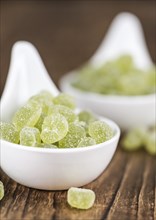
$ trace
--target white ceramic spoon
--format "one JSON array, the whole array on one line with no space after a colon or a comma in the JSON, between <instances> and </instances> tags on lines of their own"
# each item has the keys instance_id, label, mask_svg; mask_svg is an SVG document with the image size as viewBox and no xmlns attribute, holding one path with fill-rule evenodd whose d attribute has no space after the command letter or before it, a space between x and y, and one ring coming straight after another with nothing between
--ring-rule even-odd
<instances>
[{"instance_id":1,"label":"white ceramic spoon","mask_svg":"<svg viewBox=\"0 0 156 220\"><path fill-rule=\"evenodd\" d=\"M6 121L10 120L12 115L17 109L18 107L22 105L33 95L43 90L48 90L55 95L59 94L59 92L55 85L52 81L48 74L46 69L36 49L33 45L28 42L22 42L22 41L14 44L12 51L11 58L11 62L7 79L5 87L2 95L1 102L1 120Z\"/></svg>"},{"instance_id":2,"label":"white ceramic spoon","mask_svg":"<svg viewBox=\"0 0 156 220\"><path fill-rule=\"evenodd\" d=\"M88 92L84 92L72 87L71 83L75 78L76 74L78 74L77 70L66 75L61 79L60 84L61 89L65 92L67 92L75 96L78 105L82 108L88 108L100 115L111 118L112 119L119 124L120 127L124 130L128 130L133 127L140 126L148 126L152 125L155 121L155 94L144 95L138 96L129 96L107 95L102 95L94 93ZM136 16L130 13L121 13L116 16L111 25L104 39L99 47L95 53L88 62L97 67L109 59L113 59L123 54L131 54L134 60L137 67L143 69L147 69L153 65L153 63L149 54L145 41L142 28L140 22Z\"/></svg>"},{"instance_id":3,"label":"white ceramic spoon","mask_svg":"<svg viewBox=\"0 0 156 220\"><path fill-rule=\"evenodd\" d=\"M116 149L120 134L120 128L112 121L105 118L100 118L109 124L114 131L114 135L112 139L103 143L89 147L68 149L51 149L23 146L2 140L0 147L1 159L0 163L3 170L7 175L17 182L29 187L48 190L60 190L67 189L72 186L81 186L90 182L99 176L107 166L111 160ZM2 96L1 105L2 120L6 121L10 121L12 115L16 110L20 106L31 96L44 89L50 91L54 96L60 93L50 78L36 49L29 42L17 42L13 48L9 73L6 85Z\"/></svg>"}]
</instances>

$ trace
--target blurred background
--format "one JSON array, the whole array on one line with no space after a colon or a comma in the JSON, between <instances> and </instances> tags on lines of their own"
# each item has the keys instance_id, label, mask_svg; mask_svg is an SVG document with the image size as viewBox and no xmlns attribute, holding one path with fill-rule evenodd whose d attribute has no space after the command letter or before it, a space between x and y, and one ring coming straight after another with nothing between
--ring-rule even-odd
<instances>
[{"instance_id":1,"label":"blurred background","mask_svg":"<svg viewBox=\"0 0 156 220\"><path fill-rule=\"evenodd\" d=\"M153 61L156 62L156 43L155 39L156 33L155 23L156 19L156 4L155 0L102 0L79 0L75 1L69 0L50 1L46 0L25 0L21 1L7 0L1 0L0 15L1 16L0 23L0 93L2 94L9 67L11 48L16 41L23 40L29 41L37 47L48 71L56 84L58 85L58 81L63 74L81 65L89 59L98 47L106 32L114 16L123 11L131 12L138 16L143 26L148 47Z\"/></svg>"}]
</instances>

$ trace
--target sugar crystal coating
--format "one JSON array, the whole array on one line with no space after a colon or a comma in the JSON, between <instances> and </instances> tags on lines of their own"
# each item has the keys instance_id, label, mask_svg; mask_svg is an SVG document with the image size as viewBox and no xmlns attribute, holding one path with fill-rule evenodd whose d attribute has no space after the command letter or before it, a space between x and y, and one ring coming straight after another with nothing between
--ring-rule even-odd
<instances>
[{"instance_id":1,"label":"sugar crystal coating","mask_svg":"<svg viewBox=\"0 0 156 220\"><path fill-rule=\"evenodd\" d=\"M106 123L102 121L95 121L89 124L89 134L94 140L95 138L96 143L98 144L106 141L112 138L113 136L113 131L110 126Z\"/></svg>"},{"instance_id":2,"label":"sugar crystal coating","mask_svg":"<svg viewBox=\"0 0 156 220\"><path fill-rule=\"evenodd\" d=\"M42 109L42 113L47 114L49 107L50 106L54 105L53 104L53 96L47 91L44 91L40 92L40 93L36 95L31 97L28 101L29 104L35 104L35 103L41 107Z\"/></svg>"},{"instance_id":3,"label":"sugar crystal coating","mask_svg":"<svg viewBox=\"0 0 156 220\"><path fill-rule=\"evenodd\" d=\"M126 150L127 150L131 151L136 150L142 147L144 143L144 139L146 135L146 130L142 128L134 128L125 135L122 140L122 147Z\"/></svg>"},{"instance_id":4,"label":"sugar crystal coating","mask_svg":"<svg viewBox=\"0 0 156 220\"><path fill-rule=\"evenodd\" d=\"M52 148L69 148L84 147L94 145L99 142L103 141L103 137L102 133L104 129L98 125L98 130L94 129L91 129L92 125L91 124L97 120L93 114L89 112L85 111L78 113L78 110L74 110L75 106L71 97L66 94L60 94L54 98L48 91L43 91L38 94L33 96L29 99L25 105L18 109L14 115L12 120L12 124L10 123L1 122L1 139L3 139L15 143L19 143L22 145L35 147ZM105 140L110 138L110 130L109 126L105 127ZM95 133L99 133L98 136L95 134L100 140L96 138L92 132ZM90 128L90 134L89 131L89 126Z\"/></svg>"},{"instance_id":5,"label":"sugar crystal coating","mask_svg":"<svg viewBox=\"0 0 156 220\"><path fill-rule=\"evenodd\" d=\"M91 146L96 144L96 142L93 138L89 137L85 137L79 142L78 147L84 147Z\"/></svg>"},{"instance_id":6,"label":"sugar crystal coating","mask_svg":"<svg viewBox=\"0 0 156 220\"><path fill-rule=\"evenodd\" d=\"M20 143L21 145L30 146L37 146L35 145L41 143L40 133L38 129L33 127L25 127L21 130L20 135Z\"/></svg>"},{"instance_id":7,"label":"sugar crystal coating","mask_svg":"<svg viewBox=\"0 0 156 220\"><path fill-rule=\"evenodd\" d=\"M70 206L78 209L88 209L92 207L95 201L95 194L92 190L88 189L76 188L77 187L72 187L68 190L67 195L67 201Z\"/></svg>"},{"instance_id":8,"label":"sugar crystal coating","mask_svg":"<svg viewBox=\"0 0 156 220\"><path fill-rule=\"evenodd\" d=\"M66 135L68 131L68 123L65 117L62 115L58 113L56 114L45 117L42 127L41 138L43 142L47 144L51 144L56 142L64 138Z\"/></svg>"},{"instance_id":9,"label":"sugar crystal coating","mask_svg":"<svg viewBox=\"0 0 156 220\"><path fill-rule=\"evenodd\" d=\"M80 121L82 121L87 123L88 124L96 120L95 116L90 112L86 111L82 111L78 114L79 120Z\"/></svg>"},{"instance_id":10,"label":"sugar crystal coating","mask_svg":"<svg viewBox=\"0 0 156 220\"><path fill-rule=\"evenodd\" d=\"M148 153L152 155L156 155L156 132L155 131L152 131L148 132L148 133L145 137L145 148Z\"/></svg>"},{"instance_id":11,"label":"sugar crystal coating","mask_svg":"<svg viewBox=\"0 0 156 220\"><path fill-rule=\"evenodd\" d=\"M13 117L12 121L14 125L17 129L19 132L23 127L27 126L31 126L32 128L37 122L41 114L42 110L40 106L39 105L27 104L25 105L19 109L17 111Z\"/></svg>"},{"instance_id":12,"label":"sugar crystal coating","mask_svg":"<svg viewBox=\"0 0 156 220\"><path fill-rule=\"evenodd\" d=\"M67 120L69 124L70 123L71 123L75 121L78 121L78 116L75 114L73 110L65 106L61 105L55 105L50 107L49 108L48 115L52 115L58 113L62 114Z\"/></svg>"},{"instance_id":13,"label":"sugar crystal coating","mask_svg":"<svg viewBox=\"0 0 156 220\"><path fill-rule=\"evenodd\" d=\"M96 93L114 95L125 95L129 96L140 95L144 95L152 93L155 93L155 84L156 70L155 66L151 66L151 68L147 70L143 70L138 68L135 64L133 58L129 55L125 54L113 60L110 60L106 62L99 67L95 67L90 64L88 64L80 69L79 74L76 75L71 85L83 91L91 92Z\"/></svg>"},{"instance_id":14,"label":"sugar crystal coating","mask_svg":"<svg viewBox=\"0 0 156 220\"><path fill-rule=\"evenodd\" d=\"M0 180L0 199L1 201L4 196L4 186L2 182Z\"/></svg>"},{"instance_id":15,"label":"sugar crystal coating","mask_svg":"<svg viewBox=\"0 0 156 220\"><path fill-rule=\"evenodd\" d=\"M36 124L35 123L35 127L39 129L40 133L42 130L42 125L44 120L47 115L45 113L41 113L41 114Z\"/></svg>"},{"instance_id":16,"label":"sugar crystal coating","mask_svg":"<svg viewBox=\"0 0 156 220\"><path fill-rule=\"evenodd\" d=\"M86 135L85 129L77 123L73 123L69 124L69 130L67 134L63 139L59 141L59 148L74 148L78 147L79 142L83 139Z\"/></svg>"},{"instance_id":17,"label":"sugar crystal coating","mask_svg":"<svg viewBox=\"0 0 156 220\"><path fill-rule=\"evenodd\" d=\"M76 105L75 105L73 97L67 94L62 93L60 94L53 99L53 103L56 105L63 105L69 108L74 109L75 109Z\"/></svg>"},{"instance_id":18,"label":"sugar crystal coating","mask_svg":"<svg viewBox=\"0 0 156 220\"><path fill-rule=\"evenodd\" d=\"M10 142L15 143L17 144L19 141L19 133L13 124L4 122L0 122L0 139L2 139Z\"/></svg>"}]
</instances>

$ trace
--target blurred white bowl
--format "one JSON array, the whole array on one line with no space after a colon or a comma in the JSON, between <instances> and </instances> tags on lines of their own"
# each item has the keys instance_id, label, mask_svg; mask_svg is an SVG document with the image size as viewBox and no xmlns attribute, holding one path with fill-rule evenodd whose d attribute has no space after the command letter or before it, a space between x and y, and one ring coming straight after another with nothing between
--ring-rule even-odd
<instances>
[{"instance_id":1,"label":"blurred white bowl","mask_svg":"<svg viewBox=\"0 0 156 220\"><path fill-rule=\"evenodd\" d=\"M72 95L74 96L78 106L83 109L91 109L91 110L99 115L110 118L118 124L122 130L128 130L131 128L138 126L149 126L154 124L155 120L155 114L156 98L155 94L146 95L138 96L124 96L102 95L94 93L81 91L71 86L71 81L72 83L75 78L75 74L79 74L77 73L72 72L64 76L60 81L60 86L62 91Z\"/></svg>"},{"instance_id":2,"label":"blurred white bowl","mask_svg":"<svg viewBox=\"0 0 156 220\"><path fill-rule=\"evenodd\" d=\"M108 117L115 121L119 125L121 129L126 130L136 126L148 126L153 125L156 119L155 116L156 97L155 94L144 95L136 96L102 95L94 93L88 92L83 92L71 86L71 82L73 82L76 77L76 74L79 74L78 71L73 71L65 75L60 81L60 87L62 91L73 95L76 99L77 103L80 108L85 108L90 109L96 113L101 115L105 117ZM136 16L130 13L121 13L116 16L111 25L104 39L99 47L95 53L88 62L95 67L97 67L103 64L107 61L115 58L119 56L124 54L128 54L132 56L137 67L144 70L150 68L153 64L146 45L143 32L142 27L140 22Z\"/></svg>"}]
</instances>

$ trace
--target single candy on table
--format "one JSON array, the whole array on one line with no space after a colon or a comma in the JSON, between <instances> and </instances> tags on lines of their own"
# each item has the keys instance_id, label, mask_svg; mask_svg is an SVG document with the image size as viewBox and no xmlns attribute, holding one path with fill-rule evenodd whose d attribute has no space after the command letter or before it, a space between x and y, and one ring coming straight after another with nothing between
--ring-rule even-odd
<instances>
[{"instance_id":1,"label":"single candy on table","mask_svg":"<svg viewBox=\"0 0 156 220\"><path fill-rule=\"evenodd\" d=\"M4 186L2 182L0 180L0 201L4 196Z\"/></svg>"},{"instance_id":2,"label":"single candy on table","mask_svg":"<svg viewBox=\"0 0 156 220\"><path fill-rule=\"evenodd\" d=\"M139 149L144 145L144 139L146 135L146 131L147 132L145 128L134 128L125 135L122 141L122 147L126 150L131 151Z\"/></svg>"},{"instance_id":3,"label":"single candy on table","mask_svg":"<svg viewBox=\"0 0 156 220\"><path fill-rule=\"evenodd\" d=\"M67 201L70 206L78 209L88 209L92 207L94 203L95 199L95 194L92 190L79 188L73 187L72 187L68 190L67 195Z\"/></svg>"},{"instance_id":4,"label":"single candy on table","mask_svg":"<svg viewBox=\"0 0 156 220\"><path fill-rule=\"evenodd\" d=\"M150 132L150 130L146 136L145 141L145 148L148 153L152 155L156 155L156 133L153 129L153 131Z\"/></svg>"}]
</instances>

